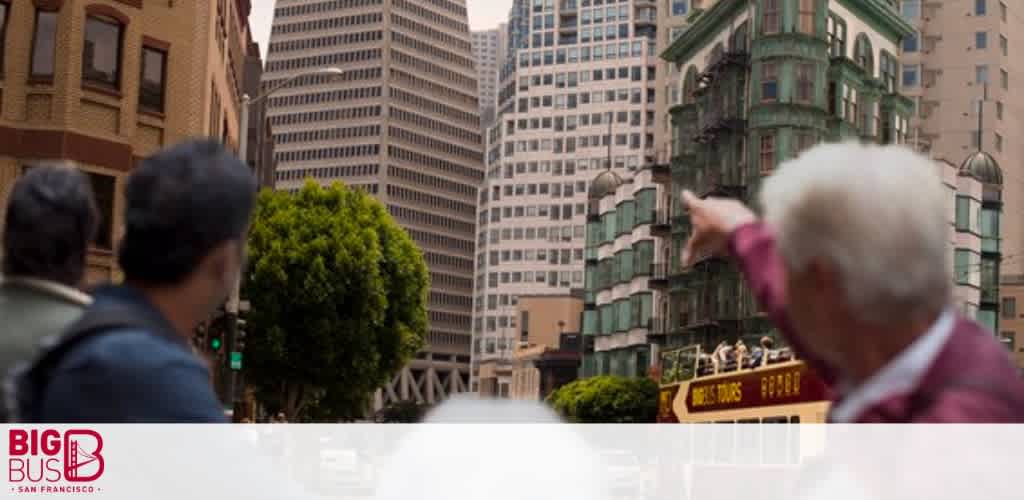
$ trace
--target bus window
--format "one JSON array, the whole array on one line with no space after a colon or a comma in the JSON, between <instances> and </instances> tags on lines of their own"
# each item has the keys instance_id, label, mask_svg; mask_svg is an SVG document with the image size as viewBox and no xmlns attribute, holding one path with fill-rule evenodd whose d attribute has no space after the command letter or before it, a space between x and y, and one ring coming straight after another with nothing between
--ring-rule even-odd
<instances>
[{"instance_id":1,"label":"bus window","mask_svg":"<svg viewBox=\"0 0 1024 500\"><path fill-rule=\"evenodd\" d=\"M736 463L742 465L756 465L760 464L761 458L761 425L738 425L735 427L736 443ZM750 419L738 420L737 424L760 424L759 419Z\"/></svg>"},{"instance_id":2,"label":"bus window","mask_svg":"<svg viewBox=\"0 0 1024 500\"><path fill-rule=\"evenodd\" d=\"M787 426L775 425L763 426L762 447L762 463L769 465L780 465L786 463L788 457L787 448ZM768 417L761 420L765 424L785 424L789 421L788 417L780 416Z\"/></svg>"},{"instance_id":3,"label":"bus window","mask_svg":"<svg viewBox=\"0 0 1024 500\"><path fill-rule=\"evenodd\" d=\"M791 464L799 464L801 460L800 446L801 436L800 426L789 426L789 456ZM799 416L793 416L789 419L791 424L799 424L800 419Z\"/></svg>"},{"instance_id":4,"label":"bus window","mask_svg":"<svg viewBox=\"0 0 1024 500\"><path fill-rule=\"evenodd\" d=\"M717 423L724 425L716 425L714 428L714 452L713 459L715 464L732 464L734 460L734 426L732 421L721 421Z\"/></svg>"},{"instance_id":5,"label":"bus window","mask_svg":"<svg viewBox=\"0 0 1024 500\"><path fill-rule=\"evenodd\" d=\"M713 462L714 430L714 426L708 425L700 425L694 428L693 441L693 462L699 464L709 464ZM703 424L708 424L708 421Z\"/></svg>"}]
</instances>

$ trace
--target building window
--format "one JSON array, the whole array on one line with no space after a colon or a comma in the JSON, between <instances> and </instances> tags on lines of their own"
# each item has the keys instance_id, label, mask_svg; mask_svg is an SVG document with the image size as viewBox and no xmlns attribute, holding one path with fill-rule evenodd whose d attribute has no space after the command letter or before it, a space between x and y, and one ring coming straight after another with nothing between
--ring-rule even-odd
<instances>
[{"instance_id":1,"label":"building window","mask_svg":"<svg viewBox=\"0 0 1024 500\"><path fill-rule=\"evenodd\" d=\"M857 37L854 48L855 56L855 62L867 72L869 76L874 76L874 69L873 50L870 42L864 34L862 34Z\"/></svg>"},{"instance_id":2,"label":"building window","mask_svg":"<svg viewBox=\"0 0 1024 500\"><path fill-rule=\"evenodd\" d=\"M1000 48L1003 56L1008 56L1008 40L1006 36L1002 35L1000 35Z\"/></svg>"},{"instance_id":3,"label":"building window","mask_svg":"<svg viewBox=\"0 0 1024 500\"><path fill-rule=\"evenodd\" d=\"M686 15L689 10L689 0L672 0L672 16L679 16Z\"/></svg>"},{"instance_id":4,"label":"building window","mask_svg":"<svg viewBox=\"0 0 1024 500\"><path fill-rule=\"evenodd\" d=\"M880 72L882 80L887 92L894 93L897 91L897 86L898 62L892 55L884 51L881 53Z\"/></svg>"},{"instance_id":5,"label":"building window","mask_svg":"<svg viewBox=\"0 0 1024 500\"><path fill-rule=\"evenodd\" d=\"M767 175L773 171L775 163L775 135L765 135L761 137L760 152L760 174Z\"/></svg>"},{"instance_id":6,"label":"building window","mask_svg":"<svg viewBox=\"0 0 1024 500\"><path fill-rule=\"evenodd\" d=\"M1006 319L1015 319L1017 315L1016 310L1016 297L1003 297L1001 303L1001 309L1002 317Z\"/></svg>"},{"instance_id":7,"label":"building window","mask_svg":"<svg viewBox=\"0 0 1024 500\"><path fill-rule=\"evenodd\" d=\"M777 67L775 63L769 62L765 62L762 66L762 81L761 85L762 89L762 101L768 101L773 102L777 100L778 96L778 84Z\"/></svg>"},{"instance_id":8,"label":"building window","mask_svg":"<svg viewBox=\"0 0 1024 500\"><path fill-rule=\"evenodd\" d=\"M1007 7L1005 3L1004 2L1000 2L1000 9L1002 23L1007 21Z\"/></svg>"},{"instance_id":9,"label":"building window","mask_svg":"<svg viewBox=\"0 0 1024 500\"><path fill-rule=\"evenodd\" d=\"M902 86L906 88L918 87L919 83L920 65L908 65L903 68Z\"/></svg>"},{"instance_id":10,"label":"building window","mask_svg":"<svg viewBox=\"0 0 1024 500\"><path fill-rule=\"evenodd\" d=\"M902 46L905 53L913 53L919 50L919 32L915 32L910 35L904 38Z\"/></svg>"},{"instance_id":11,"label":"building window","mask_svg":"<svg viewBox=\"0 0 1024 500\"><path fill-rule=\"evenodd\" d=\"M997 152L1002 152L1003 150L1003 137L999 134L997 133L994 135L995 139L995 148Z\"/></svg>"},{"instance_id":12,"label":"building window","mask_svg":"<svg viewBox=\"0 0 1024 500\"><path fill-rule=\"evenodd\" d=\"M30 75L31 77L52 79L54 74L56 29L58 12L36 10L36 14Z\"/></svg>"},{"instance_id":13,"label":"building window","mask_svg":"<svg viewBox=\"0 0 1024 500\"><path fill-rule=\"evenodd\" d=\"M995 106L996 110L996 116L998 120L1002 120L1003 119L1004 107L1003 103L1001 101L997 101Z\"/></svg>"},{"instance_id":14,"label":"building window","mask_svg":"<svg viewBox=\"0 0 1024 500\"><path fill-rule=\"evenodd\" d=\"M975 0L975 15L982 16L987 15L987 0Z\"/></svg>"},{"instance_id":15,"label":"building window","mask_svg":"<svg viewBox=\"0 0 1024 500\"><path fill-rule=\"evenodd\" d=\"M812 35L816 32L814 28L815 22L815 6L816 0L799 0L799 32Z\"/></svg>"},{"instance_id":16,"label":"building window","mask_svg":"<svg viewBox=\"0 0 1024 500\"><path fill-rule=\"evenodd\" d=\"M762 31L765 34L776 34L780 32L780 19L781 15L780 4L780 0L765 0L763 4Z\"/></svg>"},{"instance_id":17,"label":"building window","mask_svg":"<svg viewBox=\"0 0 1024 500\"><path fill-rule=\"evenodd\" d=\"M1009 84L1009 73L1004 69L1000 69L1001 82L1001 86L1003 90L1008 90Z\"/></svg>"},{"instance_id":18,"label":"building window","mask_svg":"<svg viewBox=\"0 0 1024 500\"><path fill-rule=\"evenodd\" d=\"M960 285L969 285L972 272L972 263L977 265L981 265L976 258L972 258L972 251L964 249L956 249L954 257L954 274L956 283ZM980 272L980 268L973 270L974 273Z\"/></svg>"},{"instance_id":19,"label":"building window","mask_svg":"<svg viewBox=\"0 0 1024 500\"><path fill-rule=\"evenodd\" d=\"M797 67L797 102L804 103L812 103L814 95L814 66L811 64L799 64Z\"/></svg>"},{"instance_id":20,"label":"building window","mask_svg":"<svg viewBox=\"0 0 1024 500\"><path fill-rule=\"evenodd\" d=\"M0 2L0 75L2 75L4 66L4 54L6 47L5 41L6 39L6 32L9 10L9 4L5 2Z\"/></svg>"},{"instance_id":21,"label":"building window","mask_svg":"<svg viewBox=\"0 0 1024 500\"><path fill-rule=\"evenodd\" d=\"M161 50L149 47L143 47L142 56L142 72L140 85L139 100L140 108L151 111L164 112L165 86L165 80L167 53Z\"/></svg>"},{"instance_id":22,"label":"building window","mask_svg":"<svg viewBox=\"0 0 1024 500\"><path fill-rule=\"evenodd\" d=\"M93 16L88 16L86 20L82 67L82 75L83 81L118 88L120 84L121 60L121 43L123 32L123 26L117 21L103 17Z\"/></svg>"},{"instance_id":23,"label":"building window","mask_svg":"<svg viewBox=\"0 0 1024 500\"><path fill-rule=\"evenodd\" d=\"M977 65L976 68L976 74L975 83L982 84L989 82L988 70L988 66L984 65Z\"/></svg>"},{"instance_id":24,"label":"building window","mask_svg":"<svg viewBox=\"0 0 1024 500\"><path fill-rule=\"evenodd\" d=\"M958 231L970 231L970 198L963 196L956 196L956 211L955 226Z\"/></svg>"},{"instance_id":25,"label":"building window","mask_svg":"<svg viewBox=\"0 0 1024 500\"><path fill-rule=\"evenodd\" d=\"M921 0L903 0L901 7L903 17L908 20L914 20L920 17Z\"/></svg>"},{"instance_id":26,"label":"building window","mask_svg":"<svg viewBox=\"0 0 1024 500\"><path fill-rule=\"evenodd\" d=\"M980 31L975 33L975 49L987 49L987 32Z\"/></svg>"},{"instance_id":27,"label":"building window","mask_svg":"<svg viewBox=\"0 0 1024 500\"><path fill-rule=\"evenodd\" d=\"M830 48L830 57L844 57L846 54L846 26L845 21L837 16L829 14L828 23L828 41Z\"/></svg>"}]
</instances>

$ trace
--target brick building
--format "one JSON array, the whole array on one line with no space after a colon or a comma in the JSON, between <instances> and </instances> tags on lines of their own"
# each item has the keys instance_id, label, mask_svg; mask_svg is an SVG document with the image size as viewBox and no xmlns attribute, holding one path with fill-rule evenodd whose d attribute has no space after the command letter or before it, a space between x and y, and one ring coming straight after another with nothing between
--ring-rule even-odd
<instances>
[{"instance_id":1,"label":"brick building","mask_svg":"<svg viewBox=\"0 0 1024 500\"><path fill-rule=\"evenodd\" d=\"M131 0L0 0L0 217L11 186L24 169L40 163L71 162L90 175L104 221L89 256L88 282L117 279L113 255L121 230L122 192L126 174L146 155L192 136L214 136L233 146L238 142L238 105L247 45L249 0L204 0L157 2Z\"/></svg>"}]
</instances>

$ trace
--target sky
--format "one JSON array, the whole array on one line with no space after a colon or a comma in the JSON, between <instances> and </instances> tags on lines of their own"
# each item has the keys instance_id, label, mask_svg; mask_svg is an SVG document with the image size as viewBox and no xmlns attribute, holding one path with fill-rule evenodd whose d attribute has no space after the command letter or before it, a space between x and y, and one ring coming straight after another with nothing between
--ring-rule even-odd
<instances>
[{"instance_id":1,"label":"sky","mask_svg":"<svg viewBox=\"0 0 1024 500\"><path fill-rule=\"evenodd\" d=\"M505 21L513 0L467 0L468 13L471 30L489 29L495 27L500 23ZM253 39L259 43L265 57L273 18L274 0L253 0L249 22L253 33Z\"/></svg>"}]
</instances>

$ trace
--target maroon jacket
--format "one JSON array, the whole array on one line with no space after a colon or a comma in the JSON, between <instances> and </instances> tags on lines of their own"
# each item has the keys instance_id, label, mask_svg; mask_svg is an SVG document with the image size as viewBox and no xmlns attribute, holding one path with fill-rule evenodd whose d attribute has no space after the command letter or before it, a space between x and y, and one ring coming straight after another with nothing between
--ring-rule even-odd
<instances>
[{"instance_id":1,"label":"maroon jacket","mask_svg":"<svg viewBox=\"0 0 1024 500\"><path fill-rule=\"evenodd\" d=\"M1024 422L1024 382L1004 348L986 331L973 321L958 316L952 335L915 390L910 393L894 394L861 414L856 420L865 423L935 422L986 423ZM752 223L739 228L730 239L730 250L736 259L752 292L771 321L779 328L796 351L819 375L831 389L839 380L836 369L811 354L792 327L785 308L785 282L783 264L770 230L763 223Z\"/></svg>"}]
</instances>

